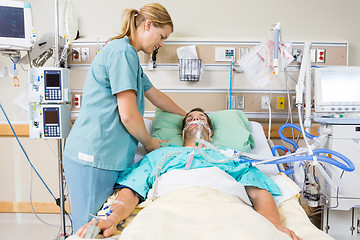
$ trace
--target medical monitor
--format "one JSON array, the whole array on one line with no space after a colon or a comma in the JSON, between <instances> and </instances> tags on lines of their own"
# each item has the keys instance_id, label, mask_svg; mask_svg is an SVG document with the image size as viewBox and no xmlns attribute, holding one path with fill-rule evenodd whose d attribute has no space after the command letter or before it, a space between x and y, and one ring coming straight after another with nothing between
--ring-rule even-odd
<instances>
[{"instance_id":1,"label":"medical monitor","mask_svg":"<svg viewBox=\"0 0 360 240\"><path fill-rule=\"evenodd\" d=\"M332 113L351 113L360 112L360 67L346 66L331 66L327 67L314 69L314 85L315 107L315 112Z\"/></svg>"},{"instance_id":2,"label":"medical monitor","mask_svg":"<svg viewBox=\"0 0 360 240\"><path fill-rule=\"evenodd\" d=\"M34 29L32 23L31 7L29 3L17 1L9 0L0 0L0 50L9 50L7 49L16 50L30 50L33 45L36 41L36 34Z\"/></svg>"},{"instance_id":3,"label":"medical monitor","mask_svg":"<svg viewBox=\"0 0 360 240\"><path fill-rule=\"evenodd\" d=\"M37 103L58 103L69 102L70 90L70 73L69 69L64 68L50 67L42 67L40 68L30 68L28 72L29 86L29 101Z\"/></svg>"}]
</instances>

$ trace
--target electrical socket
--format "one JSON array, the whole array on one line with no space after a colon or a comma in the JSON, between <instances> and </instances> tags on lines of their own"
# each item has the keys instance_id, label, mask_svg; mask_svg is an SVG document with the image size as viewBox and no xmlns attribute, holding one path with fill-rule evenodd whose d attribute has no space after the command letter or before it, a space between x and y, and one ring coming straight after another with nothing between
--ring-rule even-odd
<instances>
[{"instance_id":1,"label":"electrical socket","mask_svg":"<svg viewBox=\"0 0 360 240\"><path fill-rule=\"evenodd\" d=\"M235 109L242 110L245 108L245 97L242 95L235 95L231 96L231 109ZM230 99L227 95L226 100L226 108L229 109L229 102Z\"/></svg>"},{"instance_id":2,"label":"electrical socket","mask_svg":"<svg viewBox=\"0 0 360 240\"><path fill-rule=\"evenodd\" d=\"M249 52L249 48L245 47L240 47L239 50L239 59L241 59L245 57Z\"/></svg>"},{"instance_id":3,"label":"electrical socket","mask_svg":"<svg viewBox=\"0 0 360 240\"><path fill-rule=\"evenodd\" d=\"M72 61L75 62L80 62L81 60L80 52L80 48L72 48Z\"/></svg>"},{"instance_id":4,"label":"electrical socket","mask_svg":"<svg viewBox=\"0 0 360 240\"><path fill-rule=\"evenodd\" d=\"M261 110L267 110L268 108L268 103L270 106L270 96L261 96Z\"/></svg>"},{"instance_id":5,"label":"electrical socket","mask_svg":"<svg viewBox=\"0 0 360 240\"><path fill-rule=\"evenodd\" d=\"M316 60L317 63L325 63L325 49L317 49Z\"/></svg>"},{"instance_id":6,"label":"electrical socket","mask_svg":"<svg viewBox=\"0 0 360 240\"><path fill-rule=\"evenodd\" d=\"M243 110L245 109L245 97L242 95L237 95L236 98L236 109Z\"/></svg>"},{"instance_id":7,"label":"electrical socket","mask_svg":"<svg viewBox=\"0 0 360 240\"><path fill-rule=\"evenodd\" d=\"M81 61L85 62L89 62L90 60L90 52L89 48L81 48Z\"/></svg>"},{"instance_id":8,"label":"electrical socket","mask_svg":"<svg viewBox=\"0 0 360 240\"><path fill-rule=\"evenodd\" d=\"M73 102L74 108L80 109L81 107L81 96L80 94L77 94L73 95Z\"/></svg>"},{"instance_id":9,"label":"electrical socket","mask_svg":"<svg viewBox=\"0 0 360 240\"><path fill-rule=\"evenodd\" d=\"M285 110L285 97L283 96L278 96L276 99L276 109L279 110Z\"/></svg>"}]
</instances>

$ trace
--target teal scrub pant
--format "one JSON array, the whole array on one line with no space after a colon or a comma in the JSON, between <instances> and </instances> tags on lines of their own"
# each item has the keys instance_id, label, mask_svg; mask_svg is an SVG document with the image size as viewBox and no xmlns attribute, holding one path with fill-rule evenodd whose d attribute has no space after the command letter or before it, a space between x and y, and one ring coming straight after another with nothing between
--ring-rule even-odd
<instances>
[{"instance_id":1,"label":"teal scrub pant","mask_svg":"<svg viewBox=\"0 0 360 240\"><path fill-rule=\"evenodd\" d=\"M72 222L74 233L82 226L89 222L92 218L89 214L95 215L108 198L114 191L114 186L118 177L118 171L105 170L88 166L74 161L64 156L63 159L63 164L65 175L66 185L70 196L71 210Z\"/></svg>"}]
</instances>

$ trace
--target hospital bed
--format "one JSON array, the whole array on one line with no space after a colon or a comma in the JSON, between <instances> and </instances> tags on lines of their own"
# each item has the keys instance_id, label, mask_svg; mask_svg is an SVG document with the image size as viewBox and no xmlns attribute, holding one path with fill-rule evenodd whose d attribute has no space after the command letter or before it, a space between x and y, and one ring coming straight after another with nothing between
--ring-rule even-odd
<instances>
[{"instance_id":1,"label":"hospital bed","mask_svg":"<svg viewBox=\"0 0 360 240\"><path fill-rule=\"evenodd\" d=\"M194 173L188 170L178 171L173 170L171 175L164 174L160 178L157 199L153 201L148 199L137 206L134 211L118 229L118 234L108 239L238 239L256 240L273 239L291 239L286 234L279 231L267 220L240 198L228 193L224 189L215 187L207 183L203 183L202 179L211 179L214 175L213 170L193 169ZM282 224L292 230L304 240L314 239L319 240L329 240L333 238L315 227L310 221L298 200L300 188L284 174L280 174L276 165L258 165L259 169L271 178L279 187L283 195L275 200L280 214ZM250 153L266 157L272 157L262 126L257 122L250 122L251 132L256 147L250 150ZM146 152L140 144L134 161L140 160ZM145 119L145 123L149 132L154 128L152 120ZM110 204L116 199L116 193L108 199L106 204ZM180 179L183 186L179 187L180 183L173 179ZM80 238L71 235L71 240ZM191 181L182 181L189 178ZM103 238L99 234L98 238ZM164 183L162 187L160 182Z\"/></svg>"}]
</instances>

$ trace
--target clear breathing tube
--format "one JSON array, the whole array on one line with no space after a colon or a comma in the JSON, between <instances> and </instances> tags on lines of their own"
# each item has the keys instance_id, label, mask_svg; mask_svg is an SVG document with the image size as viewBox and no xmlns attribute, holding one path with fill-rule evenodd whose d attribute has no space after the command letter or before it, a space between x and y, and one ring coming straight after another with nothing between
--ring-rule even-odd
<instances>
[{"instance_id":1,"label":"clear breathing tube","mask_svg":"<svg viewBox=\"0 0 360 240\"><path fill-rule=\"evenodd\" d=\"M153 185L153 200L156 199L158 192L158 183L161 171L163 167L168 161L170 159L177 155L178 155L182 152L176 151L170 153L169 154L165 154L160 160L157 165L155 171L155 179Z\"/></svg>"},{"instance_id":2,"label":"clear breathing tube","mask_svg":"<svg viewBox=\"0 0 360 240\"><path fill-rule=\"evenodd\" d=\"M194 121L189 123L189 125L195 123L198 125L198 129L196 134L195 145L195 149L203 158L209 162L214 163L224 163L232 161L235 159L239 158L241 156L242 152L235 152L235 155L222 159L216 160L218 159L214 159L201 148L199 148L199 143L200 143L207 147L207 148L223 154L222 150L218 148L214 145L209 142L205 141L203 136L207 136L206 135L203 130L205 127L208 132L208 138L206 139L210 139L210 135L211 129L204 123L200 121ZM188 128L183 128L185 129L184 131Z\"/></svg>"}]
</instances>

